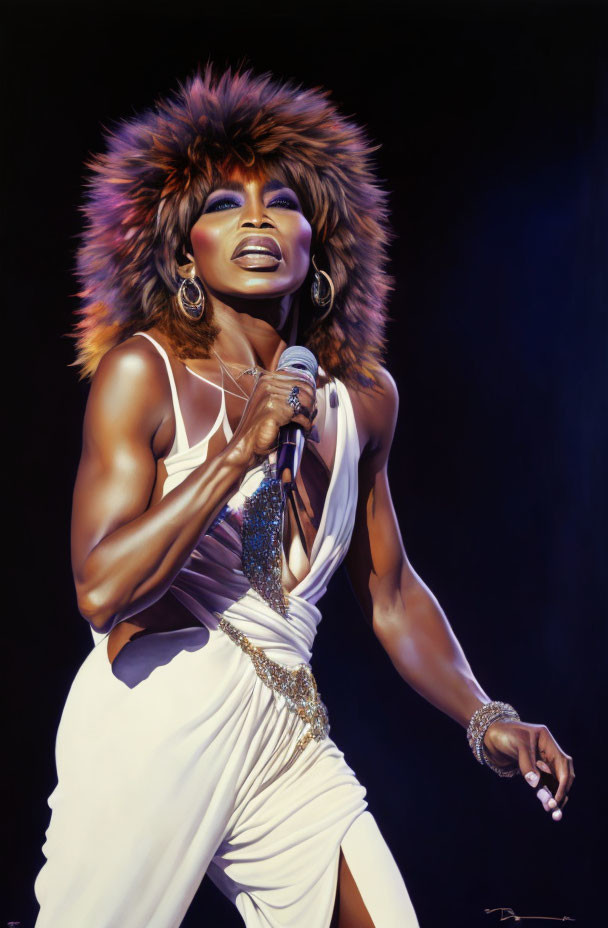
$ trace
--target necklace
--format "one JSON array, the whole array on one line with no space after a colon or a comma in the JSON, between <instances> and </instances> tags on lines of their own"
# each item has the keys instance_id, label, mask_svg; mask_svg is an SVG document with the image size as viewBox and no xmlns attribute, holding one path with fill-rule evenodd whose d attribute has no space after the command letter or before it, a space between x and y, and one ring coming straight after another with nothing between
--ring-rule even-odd
<instances>
[{"instance_id":1,"label":"necklace","mask_svg":"<svg viewBox=\"0 0 608 928\"><path fill-rule=\"evenodd\" d=\"M225 391L238 398L248 400L250 395L246 393L238 382L241 377L246 374L250 374L256 376L256 381L261 372L260 372L257 367L249 368L241 373L238 378L234 377L226 364L219 355L215 349L212 349L220 364L223 371L225 371L240 392L240 394L236 394L231 391Z\"/></svg>"}]
</instances>

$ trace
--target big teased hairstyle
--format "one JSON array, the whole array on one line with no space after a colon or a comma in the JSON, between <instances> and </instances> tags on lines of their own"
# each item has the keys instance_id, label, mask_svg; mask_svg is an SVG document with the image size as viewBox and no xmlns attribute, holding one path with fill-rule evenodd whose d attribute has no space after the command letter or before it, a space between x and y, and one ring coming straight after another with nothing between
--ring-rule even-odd
<instances>
[{"instance_id":1,"label":"big teased hairstyle","mask_svg":"<svg viewBox=\"0 0 608 928\"><path fill-rule=\"evenodd\" d=\"M234 167L263 171L296 189L313 231L313 249L318 265L329 272L335 287L335 306L326 320L316 323L309 297L310 279L303 284L298 339L314 352L325 371L348 382L371 383L383 354L387 294L393 283L385 270L387 245L392 235L388 222L387 195L375 176L371 156L375 149L362 128L340 114L325 91L277 81L271 74L255 75L250 69L218 72L211 63L139 116L121 122L105 135L107 152L90 157L83 210L86 220L76 258L81 302L73 335L77 344L76 362L83 377L92 376L103 354L135 331L156 325L169 336L178 358L207 357L217 331L210 312L200 322L189 322L178 310L175 295L180 282L177 271L190 247L190 231L200 214L207 195Z\"/></svg>"}]
</instances>

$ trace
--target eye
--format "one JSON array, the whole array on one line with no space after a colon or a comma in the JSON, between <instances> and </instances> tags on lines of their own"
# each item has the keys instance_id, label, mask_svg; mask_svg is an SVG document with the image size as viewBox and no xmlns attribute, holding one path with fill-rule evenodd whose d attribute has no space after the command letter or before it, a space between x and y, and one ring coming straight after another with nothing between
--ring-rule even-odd
<instances>
[{"instance_id":1,"label":"eye","mask_svg":"<svg viewBox=\"0 0 608 928\"><path fill-rule=\"evenodd\" d=\"M272 200L268 205L271 207L285 208L298 210L299 206L295 199L286 195L280 195Z\"/></svg>"},{"instance_id":2,"label":"eye","mask_svg":"<svg viewBox=\"0 0 608 928\"><path fill-rule=\"evenodd\" d=\"M209 205L205 207L203 213L218 211L235 207L239 208L240 204L237 198L233 196L224 196L215 200Z\"/></svg>"}]
</instances>

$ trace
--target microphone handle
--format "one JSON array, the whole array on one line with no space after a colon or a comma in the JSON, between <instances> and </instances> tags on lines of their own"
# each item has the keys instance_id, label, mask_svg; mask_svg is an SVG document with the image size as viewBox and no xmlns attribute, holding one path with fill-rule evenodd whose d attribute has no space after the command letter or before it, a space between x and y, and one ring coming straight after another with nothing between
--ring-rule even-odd
<instances>
[{"instance_id":1,"label":"microphone handle","mask_svg":"<svg viewBox=\"0 0 608 928\"><path fill-rule=\"evenodd\" d=\"M296 424L288 424L280 428L279 433L277 464L277 476L285 485L294 484L296 479L305 443L305 437L302 427Z\"/></svg>"}]
</instances>

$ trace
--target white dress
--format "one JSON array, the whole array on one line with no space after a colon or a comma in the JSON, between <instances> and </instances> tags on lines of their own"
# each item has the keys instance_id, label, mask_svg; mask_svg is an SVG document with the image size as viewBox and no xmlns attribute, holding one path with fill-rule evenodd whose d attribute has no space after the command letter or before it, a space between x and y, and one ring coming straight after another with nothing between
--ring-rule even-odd
<instances>
[{"instance_id":1,"label":"white dress","mask_svg":"<svg viewBox=\"0 0 608 928\"><path fill-rule=\"evenodd\" d=\"M170 590L200 622L195 628L145 635L125 645L112 665L107 658L107 636L94 632L96 644L76 674L63 711L56 740L57 785L48 800L52 813L43 851L47 859L34 884L41 910L35 928L178 928L205 873L235 905L249 928L329 928L336 894L340 847L376 928L417 928L418 922L401 874L367 806L365 790L329 735L311 740L298 752L296 747L310 726L256 671L251 657L219 625L220 616L282 668L309 667L314 638L321 615L316 605L348 548L356 510L359 445L352 405L345 385L335 378L326 385L328 414L337 416L337 445L332 475L306 578L288 595L288 618L275 611L251 586L241 570L239 524L244 499L262 478L261 468L252 469L176 577ZM230 437L223 392L217 422L204 440L189 448L171 365L163 348L146 333L140 333L154 343L165 359L174 403L177 440L165 463L168 475L163 494L175 487L206 457L209 438L219 427Z\"/></svg>"}]
</instances>

